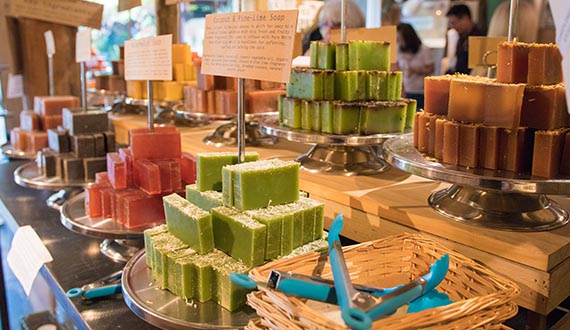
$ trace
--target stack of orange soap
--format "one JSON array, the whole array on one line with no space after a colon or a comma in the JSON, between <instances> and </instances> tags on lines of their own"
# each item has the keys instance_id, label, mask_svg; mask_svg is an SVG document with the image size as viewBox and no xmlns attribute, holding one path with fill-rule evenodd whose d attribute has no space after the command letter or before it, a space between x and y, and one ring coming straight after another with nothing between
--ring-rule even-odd
<instances>
[{"instance_id":1,"label":"stack of orange soap","mask_svg":"<svg viewBox=\"0 0 570 330\"><path fill-rule=\"evenodd\" d=\"M562 80L561 57L558 47L554 44L530 44L518 42L502 42L498 47L497 79L493 79L461 75L450 75L425 78L425 112L416 114L415 120L414 145L418 150L447 164L531 174L538 177L552 178L560 174L570 174L570 166L563 162L570 157L570 135L570 116L567 111L564 84Z\"/></svg>"}]
</instances>

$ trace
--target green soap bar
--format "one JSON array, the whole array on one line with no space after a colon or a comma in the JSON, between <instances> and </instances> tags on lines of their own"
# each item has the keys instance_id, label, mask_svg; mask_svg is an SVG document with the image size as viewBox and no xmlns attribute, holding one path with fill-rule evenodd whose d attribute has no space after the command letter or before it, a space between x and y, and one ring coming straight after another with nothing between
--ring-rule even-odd
<instances>
[{"instance_id":1,"label":"green soap bar","mask_svg":"<svg viewBox=\"0 0 570 330\"><path fill-rule=\"evenodd\" d=\"M197 172L196 179L196 183L199 191L205 191L209 190L222 191L222 176L221 171L223 166L227 165L238 164L238 152L209 152L207 153L196 153L196 168ZM256 152L245 152L245 162L259 160L259 154Z\"/></svg>"},{"instance_id":2,"label":"green soap bar","mask_svg":"<svg viewBox=\"0 0 570 330\"><path fill-rule=\"evenodd\" d=\"M301 102L301 128L305 130L310 130L311 128L311 119L312 109L314 108L314 104L313 101L303 100Z\"/></svg>"},{"instance_id":3,"label":"green soap bar","mask_svg":"<svg viewBox=\"0 0 570 330\"><path fill-rule=\"evenodd\" d=\"M336 45L335 58L336 70L348 70L348 66L349 50L348 43L337 43Z\"/></svg>"},{"instance_id":4,"label":"green soap bar","mask_svg":"<svg viewBox=\"0 0 570 330\"><path fill-rule=\"evenodd\" d=\"M395 101L377 101L373 102L368 102L361 107L361 118L360 120L361 132L366 135L373 134L396 133L403 133L406 119L407 106L405 102Z\"/></svg>"},{"instance_id":5,"label":"green soap bar","mask_svg":"<svg viewBox=\"0 0 570 330\"><path fill-rule=\"evenodd\" d=\"M304 211L300 210L296 210L292 215L293 219L292 248L294 249L299 247L303 244L303 240L304 218Z\"/></svg>"},{"instance_id":6,"label":"green soap bar","mask_svg":"<svg viewBox=\"0 0 570 330\"><path fill-rule=\"evenodd\" d=\"M289 97L312 100L323 100L323 70L304 68L293 68L291 71L290 81L287 85L286 95Z\"/></svg>"},{"instance_id":7,"label":"green soap bar","mask_svg":"<svg viewBox=\"0 0 570 330\"><path fill-rule=\"evenodd\" d=\"M202 209L209 212L211 209L222 205L222 193L217 191L210 190L201 192L198 189L196 184L186 185L186 198L189 202Z\"/></svg>"},{"instance_id":8,"label":"green soap bar","mask_svg":"<svg viewBox=\"0 0 570 330\"><path fill-rule=\"evenodd\" d=\"M190 248L183 248L178 250L166 251L166 261L163 275L164 287L173 293L180 295L179 292L183 292L182 291L183 286L180 280L179 275L177 270L176 261L180 258L191 256L196 254L196 251Z\"/></svg>"},{"instance_id":9,"label":"green soap bar","mask_svg":"<svg viewBox=\"0 0 570 330\"><path fill-rule=\"evenodd\" d=\"M302 244L308 243L318 238L319 232L323 232L324 218L324 204L309 198L300 198L298 202L298 208L303 211L303 233Z\"/></svg>"},{"instance_id":10,"label":"green soap bar","mask_svg":"<svg viewBox=\"0 0 570 330\"><path fill-rule=\"evenodd\" d=\"M346 101L366 100L366 71L335 71L334 86L334 94L337 99Z\"/></svg>"},{"instance_id":11,"label":"green soap bar","mask_svg":"<svg viewBox=\"0 0 570 330\"><path fill-rule=\"evenodd\" d=\"M388 74L388 84L387 99L390 100L398 100L401 98L402 90L402 72L400 71L393 71Z\"/></svg>"},{"instance_id":12,"label":"green soap bar","mask_svg":"<svg viewBox=\"0 0 570 330\"><path fill-rule=\"evenodd\" d=\"M281 215L272 213L271 211L266 208L261 209L246 211L245 213L254 219L258 221L266 226L266 235L265 260L272 260L278 258L281 252L282 224L283 220Z\"/></svg>"},{"instance_id":13,"label":"green soap bar","mask_svg":"<svg viewBox=\"0 0 570 330\"><path fill-rule=\"evenodd\" d=\"M197 275L196 267L193 262L196 258L196 255L192 255L179 258L175 260L175 268L174 272L173 277L178 279L178 284L176 285L177 291L173 292L184 299L188 299L194 297L195 291L197 287L197 283L198 281L196 277Z\"/></svg>"},{"instance_id":14,"label":"green soap bar","mask_svg":"<svg viewBox=\"0 0 570 330\"><path fill-rule=\"evenodd\" d=\"M321 113L320 113L323 101L314 101L312 109L311 107L310 124L310 129L311 131L320 132L321 130Z\"/></svg>"},{"instance_id":15,"label":"green soap bar","mask_svg":"<svg viewBox=\"0 0 570 330\"><path fill-rule=\"evenodd\" d=\"M233 283L230 279L230 274L237 273L246 274L251 268L229 256L225 256L218 262L213 263L213 269L215 273L216 280L215 291L216 302L224 308L230 311L234 311L243 306L246 300L246 295L250 290L240 285Z\"/></svg>"},{"instance_id":16,"label":"green soap bar","mask_svg":"<svg viewBox=\"0 0 570 330\"><path fill-rule=\"evenodd\" d=\"M143 234L144 238L145 250L145 257L147 262L147 266L152 269L153 261L152 263L153 257L153 247L151 239L154 236L168 232L167 231L167 225L163 224L152 228L146 229Z\"/></svg>"},{"instance_id":17,"label":"green soap bar","mask_svg":"<svg viewBox=\"0 0 570 330\"><path fill-rule=\"evenodd\" d=\"M379 70L388 71L390 67L390 44L386 42L365 41L361 40L355 40L353 41L349 41L348 50L348 70Z\"/></svg>"},{"instance_id":18,"label":"green soap bar","mask_svg":"<svg viewBox=\"0 0 570 330\"><path fill-rule=\"evenodd\" d=\"M165 211L166 221L169 232L181 240L199 253L204 254L213 250L214 246L214 242L211 217L209 213L192 204L182 197L174 193L163 197L163 202Z\"/></svg>"},{"instance_id":19,"label":"green soap bar","mask_svg":"<svg viewBox=\"0 0 570 330\"><path fill-rule=\"evenodd\" d=\"M319 106L321 118L321 132L331 134L333 133L333 115L335 104L338 102L327 101L319 102Z\"/></svg>"},{"instance_id":20,"label":"green soap bar","mask_svg":"<svg viewBox=\"0 0 570 330\"><path fill-rule=\"evenodd\" d=\"M301 112L302 112L301 107L301 100L296 98L284 97L283 100L283 116L281 124L288 127L297 129L301 128L302 119Z\"/></svg>"},{"instance_id":21,"label":"green soap bar","mask_svg":"<svg viewBox=\"0 0 570 330\"><path fill-rule=\"evenodd\" d=\"M335 98L335 75L336 75L334 70L324 70L323 73L323 100L334 100Z\"/></svg>"},{"instance_id":22,"label":"green soap bar","mask_svg":"<svg viewBox=\"0 0 570 330\"><path fill-rule=\"evenodd\" d=\"M214 239L216 248L243 262L246 265L251 267L263 264L265 259L265 255L266 237L267 233L265 225L255 220L246 214L232 208L221 206L211 210L214 235Z\"/></svg>"},{"instance_id":23,"label":"green soap bar","mask_svg":"<svg viewBox=\"0 0 570 330\"><path fill-rule=\"evenodd\" d=\"M168 277L167 270L168 259L168 255L179 250L183 250L188 249L188 245L181 240L177 238L172 234L168 233L169 238L154 245L154 267L153 272L158 286L162 288L168 288L167 277Z\"/></svg>"},{"instance_id":24,"label":"green soap bar","mask_svg":"<svg viewBox=\"0 0 570 330\"><path fill-rule=\"evenodd\" d=\"M153 274L156 271L161 274L162 272L162 261L161 256L157 256L157 247L174 241L178 242L179 240L174 237L168 232L164 232L154 235L150 236L149 239L150 243L148 244L149 250L149 256L147 256L147 265L153 270ZM160 262L157 264L157 260Z\"/></svg>"},{"instance_id":25,"label":"green soap bar","mask_svg":"<svg viewBox=\"0 0 570 330\"><path fill-rule=\"evenodd\" d=\"M354 134L360 134L359 124L360 118L360 105L356 103L340 102L335 105L333 112L333 134L345 135Z\"/></svg>"},{"instance_id":26,"label":"green soap bar","mask_svg":"<svg viewBox=\"0 0 570 330\"><path fill-rule=\"evenodd\" d=\"M308 253L315 252L326 252L328 249L328 243L327 239L328 233L323 231L321 234L321 238L310 242L299 247L293 250L292 253L283 258L290 258L294 257Z\"/></svg>"},{"instance_id":27,"label":"green soap bar","mask_svg":"<svg viewBox=\"0 0 570 330\"><path fill-rule=\"evenodd\" d=\"M195 282L195 286L193 296L202 302L217 298L216 297L216 275L213 269L213 266L224 261L227 257L224 253L216 249L205 255L197 255L193 260L193 271Z\"/></svg>"},{"instance_id":28,"label":"green soap bar","mask_svg":"<svg viewBox=\"0 0 570 330\"><path fill-rule=\"evenodd\" d=\"M318 59L317 64L319 69L324 69L335 70L335 51L336 47L334 43L318 42L318 54L317 52Z\"/></svg>"},{"instance_id":29,"label":"green soap bar","mask_svg":"<svg viewBox=\"0 0 570 330\"><path fill-rule=\"evenodd\" d=\"M231 181L230 185L226 186L226 180L224 180L223 194L228 189L234 190L229 194L233 196L233 205L225 205L228 206L233 206L240 210L249 210L275 205L290 203L298 200L299 196L298 192L299 188L299 163L292 161L285 161L277 159L272 159L227 166L223 168L223 175Z\"/></svg>"},{"instance_id":30,"label":"green soap bar","mask_svg":"<svg viewBox=\"0 0 570 330\"><path fill-rule=\"evenodd\" d=\"M270 211L276 214L279 214L282 218L281 243L280 256L286 255L292 252L295 242L295 230L294 232L296 207L294 207L296 203L290 203L292 204L279 205L270 207ZM302 224L300 229L302 230ZM302 238L302 232L301 235Z\"/></svg>"},{"instance_id":31,"label":"green soap bar","mask_svg":"<svg viewBox=\"0 0 570 330\"><path fill-rule=\"evenodd\" d=\"M405 129L413 129L414 123L414 117L417 110L417 101L414 99L407 98L403 98L399 100L402 101L406 103L407 105L406 116L405 125Z\"/></svg>"},{"instance_id":32,"label":"green soap bar","mask_svg":"<svg viewBox=\"0 0 570 330\"><path fill-rule=\"evenodd\" d=\"M310 44L310 67L315 69L318 68L318 61L319 59L318 54L320 41L311 41Z\"/></svg>"},{"instance_id":33,"label":"green soap bar","mask_svg":"<svg viewBox=\"0 0 570 330\"><path fill-rule=\"evenodd\" d=\"M278 97L278 115L279 123L282 124L283 124L284 115L283 106L283 101L285 97L285 95L284 94L280 94Z\"/></svg>"},{"instance_id":34,"label":"green soap bar","mask_svg":"<svg viewBox=\"0 0 570 330\"><path fill-rule=\"evenodd\" d=\"M366 76L367 95L367 99L376 100L388 100L388 80L387 71L367 71Z\"/></svg>"}]
</instances>

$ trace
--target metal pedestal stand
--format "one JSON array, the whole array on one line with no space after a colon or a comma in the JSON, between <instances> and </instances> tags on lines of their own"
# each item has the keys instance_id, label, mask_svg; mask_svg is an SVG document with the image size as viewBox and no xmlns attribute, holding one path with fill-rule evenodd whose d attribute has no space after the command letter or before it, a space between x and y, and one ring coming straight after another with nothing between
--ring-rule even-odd
<instances>
[{"instance_id":1,"label":"metal pedestal stand","mask_svg":"<svg viewBox=\"0 0 570 330\"><path fill-rule=\"evenodd\" d=\"M212 119L205 117L194 116L196 117L183 116L180 110L183 106L181 102L159 101L153 100L152 103L154 111L156 115L153 123L158 124L166 124L185 127L197 127L206 125L210 123ZM148 99L141 99L125 98L125 113L146 114L149 107Z\"/></svg>"},{"instance_id":2,"label":"metal pedestal stand","mask_svg":"<svg viewBox=\"0 0 570 330\"><path fill-rule=\"evenodd\" d=\"M555 229L568 223L569 219L568 212L552 201L548 199L547 194L557 195L570 194L570 177L563 177L549 180L531 177L530 175L517 175L511 172L480 169L467 169L457 166L451 166L426 160L413 146L413 136L407 136L388 140L384 144L384 158L393 166L422 177L453 183L452 187L433 193L428 200L430 206L439 213L456 221L464 222L474 225L503 230L516 231L538 231Z\"/></svg>"},{"instance_id":3,"label":"metal pedestal stand","mask_svg":"<svg viewBox=\"0 0 570 330\"><path fill-rule=\"evenodd\" d=\"M2 152L2 154L11 159L33 159L37 156L35 152L28 152L18 151L14 150L11 144L7 143L5 144L4 144L0 147Z\"/></svg>"}]
</instances>

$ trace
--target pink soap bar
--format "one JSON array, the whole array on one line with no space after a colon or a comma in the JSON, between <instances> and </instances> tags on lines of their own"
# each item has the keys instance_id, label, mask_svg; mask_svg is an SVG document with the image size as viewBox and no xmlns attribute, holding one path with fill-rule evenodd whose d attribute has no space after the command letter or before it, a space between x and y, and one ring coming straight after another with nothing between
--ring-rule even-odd
<instances>
[{"instance_id":1,"label":"pink soap bar","mask_svg":"<svg viewBox=\"0 0 570 330\"><path fill-rule=\"evenodd\" d=\"M132 167L133 159L132 154L130 149L128 148L120 148L119 150L119 154L122 160L124 161L125 165L127 187L134 187L133 182L133 165Z\"/></svg>"},{"instance_id":2,"label":"pink soap bar","mask_svg":"<svg viewBox=\"0 0 570 330\"><path fill-rule=\"evenodd\" d=\"M27 131L40 130L40 119L39 115L30 110L24 110L26 111L21 111L20 116L20 128Z\"/></svg>"},{"instance_id":3,"label":"pink soap bar","mask_svg":"<svg viewBox=\"0 0 570 330\"><path fill-rule=\"evenodd\" d=\"M108 178L114 189L124 189L127 187L126 172L126 168L125 163L119 154L119 153L114 152L107 154L107 172Z\"/></svg>"},{"instance_id":4,"label":"pink soap bar","mask_svg":"<svg viewBox=\"0 0 570 330\"><path fill-rule=\"evenodd\" d=\"M107 187L109 188L104 188L100 189L101 197L101 208L102 212L101 216L105 218L109 218L112 217L112 207L113 207L112 203L113 195L115 191L112 187Z\"/></svg>"},{"instance_id":5,"label":"pink soap bar","mask_svg":"<svg viewBox=\"0 0 570 330\"><path fill-rule=\"evenodd\" d=\"M85 209L86 215L92 218L102 216L102 208L101 187L97 184L92 184L86 188L85 193Z\"/></svg>"},{"instance_id":6,"label":"pink soap bar","mask_svg":"<svg viewBox=\"0 0 570 330\"><path fill-rule=\"evenodd\" d=\"M33 152L37 152L43 149L48 147L48 136L47 132L39 131L34 131L30 133L30 138L29 143L27 147L27 150Z\"/></svg>"},{"instance_id":7,"label":"pink soap bar","mask_svg":"<svg viewBox=\"0 0 570 330\"><path fill-rule=\"evenodd\" d=\"M156 195L152 196L142 193L130 195L123 199L125 216L125 221L124 226L128 228L134 228L144 226L155 223L157 224L165 222L164 207L163 209L162 195Z\"/></svg>"},{"instance_id":8,"label":"pink soap bar","mask_svg":"<svg viewBox=\"0 0 570 330\"><path fill-rule=\"evenodd\" d=\"M133 156L133 160L148 159L175 159L181 157L181 140L180 133L167 131L157 130L156 127L154 132L148 131L144 133L131 134L130 143L130 148Z\"/></svg>"},{"instance_id":9,"label":"pink soap bar","mask_svg":"<svg viewBox=\"0 0 570 330\"><path fill-rule=\"evenodd\" d=\"M215 90L215 113L222 114L236 114L237 110L238 96L236 91L230 90Z\"/></svg>"},{"instance_id":10,"label":"pink soap bar","mask_svg":"<svg viewBox=\"0 0 570 330\"><path fill-rule=\"evenodd\" d=\"M181 157L179 161L180 161L180 166L181 176L182 180L186 185L195 183L196 179L196 160L194 156L188 153L183 152Z\"/></svg>"},{"instance_id":11,"label":"pink soap bar","mask_svg":"<svg viewBox=\"0 0 570 330\"><path fill-rule=\"evenodd\" d=\"M176 190L180 190L182 186L182 182L181 178L180 167L178 160L156 160L152 162L159 166L160 175L161 191L163 193L171 192Z\"/></svg>"},{"instance_id":12,"label":"pink soap bar","mask_svg":"<svg viewBox=\"0 0 570 330\"><path fill-rule=\"evenodd\" d=\"M35 96L34 99L34 111L38 114L43 116L62 115L62 108L75 108L79 106L79 98L72 96Z\"/></svg>"},{"instance_id":13,"label":"pink soap bar","mask_svg":"<svg viewBox=\"0 0 570 330\"><path fill-rule=\"evenodd\" d=\"M146 159L139 160L133 160L133 178L134 186L138 188L151 195L158 194L161 192L161 185L160 170L158 165Z\"/></svg>"}]
</instances>

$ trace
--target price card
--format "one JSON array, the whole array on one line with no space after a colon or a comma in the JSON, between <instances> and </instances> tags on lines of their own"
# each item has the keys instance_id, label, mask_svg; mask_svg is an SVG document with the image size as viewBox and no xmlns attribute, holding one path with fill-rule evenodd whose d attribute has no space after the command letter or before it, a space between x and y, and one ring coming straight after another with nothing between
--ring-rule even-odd
<instances>
[{"instance_id":1,"label":"price card","mask_svg":"<svg viewBox=\"0 0 570 330\"><path fill-rule=\"evenodd\" d=\"M125 42L125 80L172 80L172 35L162 35L164 36L151 37L134 40L129 40Z\"/></svg>"},{"instance_id":2,"label":"price card","mask_svg":"<svg viewBox=\"0 0 570 330\"><path fill-rule=\"evenodd\" d=\"M346 29L346 41L355 40L366 40L382 42L390 42L390 57L391 63L395 63L397 59L396 26L384 26L386 27L374 28L356 28ZM341 29L334 29L330 31L330 35L331 41L340 42L341 38Z\"/></svg>"},{"instance_id":3,"label":"price card","mask_svg":"<svg viewBox=\"0 0 570 330\"><path fill-rule=\"evenodd\" d=\"M11 74L9 74L7 82L7 92L6 97L9 98L17 98L22 97L24 96L23 89L23 76L20 74L15 75Z\"/></svg>"},{"instance_id":4,"label":"price card","mask_svg":"<svg viewBox=\"0 0 570 330\"><path fill-rule=\"evenodd\" d=\"M80 0L10 0L10 15L18 17L26 17L65 25L76 26L84 26L99 29L101 25L103 10L103 5L92 2Z\"/></svg>"},{"instance_id":5,"label":"price card","mask_svg":"<svg viewBox=\"0 0 570 330\"><path fill-rule=\"evenodd\" d=\"M7 262L12 271L22 286L26 294L29 295L33 282L43 264L49 262L53 261L53 258L33 228L29 226L24 226L17 229L12 240L12 244L7 256Z\"/></svg>"},{"instance_id":6,"label":"price card","mask_svg":"<svg viewBox=\"0 0 570 330\"><path fill-rule=\"evenodd\" d=\"M47 55L49 56L53 56L55 53L55 44L53 32L51 30L47 30L49 31L44 32L44 39L45 37Z\"/></svg>"},{"instance_id":7,"label":"price card","mask_svg":"<svg viewBox=\"0 0 570 330\"><path fill-rule=\"evenodd\" d=\"M119 0L118 7L118 12L131 9L135 7L141 6L141 0Z\"/></svg>"},{"instance_id":8,"label":"price card","mask_svg":"<svg viewBox=\"0 0 570 330\"><path fill-rule=\"evenodd\" d=\"M549 0L552 13L556 29L556 41L560 49L563 58L562 62L563 76L565 77L566 99L570 100L570 50L570 3L566 0ZM570 103L567 101L567 110L570 114Z\"/></svg>"},{"instance_id":9,"label":"price card","mask_svg":"<svg viewBox=\"0 0 570 330\"><path fill-rule=\"evenodd\" d=\"M468 68L474 68L478 66L496 65L497 61L498 44L508 39L505 37L491 37L473 36L469 36ZM484 56L486 56L486 61L484 61ZM489 51L489 55L485 55Z\"/></svg>"},{"instance_id":10,"label":"price card","mask_svg":"<svg viewBox=\"0 0 570 330\"><path fill-rule=\"evenodd\" d=\"M84 62L88 62L91 58L91 30L90 28L79 30L76 34L76 63Z\"/></svg>"},{"instance_id":11,"label":"price card","mask_svg":"<svg viewBox=\"0 0 570 330\"><path fill-rule=\"evenodd\" d=\"M289 82L296 26L298 14L298 10L287 10L283 11L262 11L207 15L203 49L203 55L201 72L206 74L281 82Z\"/></svg>"}]
</instances>

